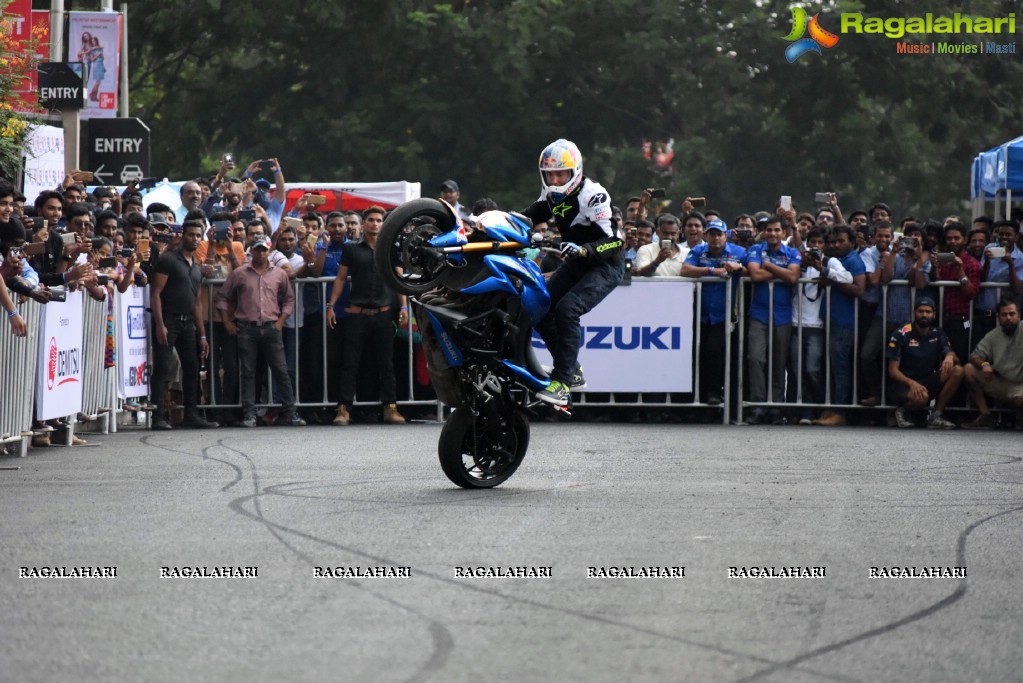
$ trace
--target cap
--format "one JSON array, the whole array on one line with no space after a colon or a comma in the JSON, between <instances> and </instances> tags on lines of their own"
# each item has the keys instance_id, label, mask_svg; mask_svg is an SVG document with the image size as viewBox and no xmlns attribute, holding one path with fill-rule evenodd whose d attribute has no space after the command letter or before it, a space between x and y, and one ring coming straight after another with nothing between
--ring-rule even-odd
<instances>
[{"instance_id":1,"label":"cap","mask_svg":"<svg viewBox=\"0 0 1023 683\"><path fill-rule=\"evenodd\" d=\"M457 192L461 192L456 181L450 179L444 181L441 185L441 191L448 190Z\"/></svg>"},{"instance_id":2,"label":"cap","mask_svg":"<svg viewBox=\"0 0 1023 683\"><path fill-rule=\"evenodd\" d=\"M160 213L150 213L147 217L150 224L155 225L161 225L165 226L169 228L170 224L167 220L164 214Z\"/></svg>"},{"instance_id":3,"label":"cap","mask_svg":"<svg viewBox=\"0 0 1023 683\"><path fill-rule=\"evenodd\" d=\"M923 296L918 298L914 307L914 310L922 306L926 306L936 310L936 306L934 301L931 297Z\"/></svg>"},{"instance_id":4,"label":"cap","mask_svg":"<svg viewBox=\"0 0 1023 683\"><path fill-rule=\"evenodd\" d=\"M252 249L263 248L267 250L271 250L271 240L267 237L264 236L255 240L251 248Z\"/></svg>"},{"instance_id":5,"label":"cap","mask_svg":"<svg viewBox=\"0 0 1023 683\"><path fill-rule=\"evenodd\" d=\"M256 186L264 190L270 189L272 185L266 178L261 178L256 181Z\"/></svg>"},{"instance_id":6,"label":"cap","mask_svg":"<svg viewBox=\"0 0 1023 683\"><path fill-rule=\"evenodd\" d=\"M707 231L716 230L720 232L726 232L727 228L726 224L722 220L718 219L713 220L709 221L705 229Z\"/></svg>"}]
</instances>

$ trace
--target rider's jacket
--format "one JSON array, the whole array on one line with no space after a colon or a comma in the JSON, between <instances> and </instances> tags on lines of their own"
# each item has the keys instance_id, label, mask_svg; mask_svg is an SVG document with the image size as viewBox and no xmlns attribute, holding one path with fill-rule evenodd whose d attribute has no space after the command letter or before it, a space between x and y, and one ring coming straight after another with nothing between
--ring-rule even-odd
<instances>
[{"instance_id":1,"label":"rider's jacket","mask_svg":"<svg viewBox=\"0 0 1023 683\"><path fill-rule=\"evenodd\" d=\"M592 255L603 260L621 260L624 243L619 230L612 217L612 207L609 194L605 187L585 177L576 191L561 201L541 198L522 213L531 219L534 225L543 222L552 223L557 226L563 241L585 246Z\"/></svg>"}]
</instances>

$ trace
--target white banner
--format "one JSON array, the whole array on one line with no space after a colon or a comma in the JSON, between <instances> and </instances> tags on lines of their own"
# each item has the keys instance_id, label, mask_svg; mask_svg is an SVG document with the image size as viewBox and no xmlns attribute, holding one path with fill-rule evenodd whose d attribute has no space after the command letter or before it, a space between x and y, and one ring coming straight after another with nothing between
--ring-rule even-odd
<instances>
[{"instance_id":1,"label":"white banner","mask_svg":"<svg viewBox=\"0 0 1023 683\"><path fill-rule=\"evenodd\" d=\"M148 333L145 295L146 289L132 285L123 294L115 291L115 301L118 346L116 359L119 379L118 384L118 394L121 399L148 396L151 370L148 357Z\"/></svg>"},{"instance_id":2,"label":"white banner","mask_svg":"<svg viewBox=\"0 0 1023 683\"><path fill-rule=\"evenodd\" d=\"M57 187L63 180L65 175L64 164L65 145L63 128L46 125L33 125L25 146L26 157L24 175L24 192L30 205L40 192Z\"/></svg>"},{"instance_id":3,"label":"white banner","mask_svg":"<svg viewBox=\"0 0 1023 683\"><path fill-rule=\"evenodd\" d=\"M582 339L579 356L587 382L586 391L603 392L691 392L693 388L693 308L695 283L653 278L642 282L633 281L633 286L619 286L605 299L581 319ZM541 363L551 365L551 357L539 335L534 332L534 348Z\"/></svg>"},{"instance_id":4,"label":"white banner","mask_svg":"<svg viewBox=\"0 0 1023 683\"><path fill-rule=\"evenodd\" d=\"M67 292L67 300L63 302L51 302L43 306L39 340L39 363L37 375L36 402L36 416L39 421L76 414L82 410L83 346L83 309L82 292Z\"/></svg>"},{"instance_id":5,"label":"white banner","mask_svg":"<svg viewBox=\"0 0 1023 683\"><path fill-rule=\"evenodd\" d=\"M80 114L82 119L97 118L111 118L117 115L121 26L121 14L113 12L69 12L68 62L82 62L84 68L83 79L86 95L86 103Z\"/></svg>"}]
</instances>

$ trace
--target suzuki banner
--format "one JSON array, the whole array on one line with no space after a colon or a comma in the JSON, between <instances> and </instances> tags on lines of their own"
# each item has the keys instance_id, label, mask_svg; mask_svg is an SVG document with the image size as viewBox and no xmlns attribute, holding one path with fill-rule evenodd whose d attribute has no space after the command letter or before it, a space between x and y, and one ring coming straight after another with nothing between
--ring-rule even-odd
<instances>
[{"instance_id":1,"label":"suzuki banner","mask_svg":"<svg viewBox=\"0 0 1023 683\"><path fill-rule=\"evenodd\" d=\"M39 363L37 375L36 400L36 419L43 420L77 414L82 408L83 346L83 307L82 292L67 292L67 300L63 302L51 302L42 307L39 341Z\"/></svg>"},{"instance_id":2,"label":"suzuki banner","mask_svg":"<svg viewBox=\"0 0 1023 683\"><path fill-rule=\"evenodd\" d=\"M131 285L124 293L116 292L115 296L118 349L117 363L119 380L118 385L118 396L123 399L146 396L149 392L149 379L151 370L148 360L148 343L146 302L145 297L149 289Z\"/></svg>"},{"instance_id":3,"label":"suzuki banner","mask_svg":"<svg viewBox=\"0 0 1023 683\"><path fill-rule=\"evenodd\" d=\"M582 318L579 362L584 368L588 392L674 392L685 393L693 391L693 328L695 283L671 280L661 281L654 278L631 286L619 286L605 299ZM550 366L552 362L550 355L538 334L534 332L534 348L541 363Z\"/></svg>"}]
</instances>

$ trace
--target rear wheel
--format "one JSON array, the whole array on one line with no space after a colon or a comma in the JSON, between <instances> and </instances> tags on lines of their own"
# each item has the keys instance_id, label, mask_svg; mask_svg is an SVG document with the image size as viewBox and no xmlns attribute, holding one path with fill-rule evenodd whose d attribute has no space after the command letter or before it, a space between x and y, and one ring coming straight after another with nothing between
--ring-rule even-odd
<instances>
[{"instance_id":1,"label":"rear wheel","mask_svg":"<svg viewBox=\"0 0 1023 683\"><path fill-rule=\"evenodd\" d=\"M512 476L524 458L528 446L530 430L528 420L522 411L517 409L501 421L497 429L490 429L484 413L475 417L468 408L463 406L454 410L445 423L440 437L438 451L441 466L446 476L454 483L464 488L488 488L497 486Z\"/></svg>"},{"instance_id":2,"label":"rear wheel","mask_svg":"<svg viewBox=\"0 0 1023 683\"><path fill-rule=\"evenodd\" d=\"M439 200L425 198L409 201L393 210L385 220L379 234L374 256L376 269L389 287L403 294L412 295L424 293L437 287L449 268L443 258L426 250L430 239L454 229L455 219L449 211Z\"/></svg>"}]
</instances>

